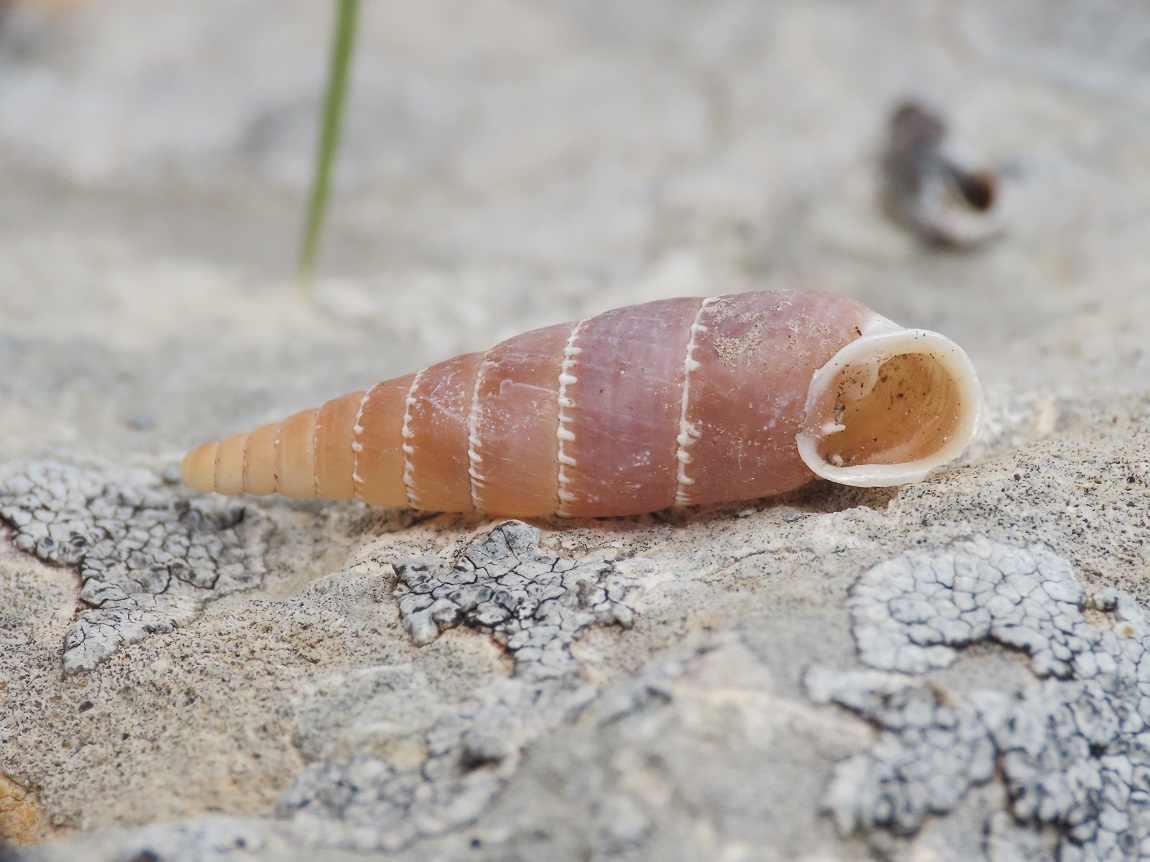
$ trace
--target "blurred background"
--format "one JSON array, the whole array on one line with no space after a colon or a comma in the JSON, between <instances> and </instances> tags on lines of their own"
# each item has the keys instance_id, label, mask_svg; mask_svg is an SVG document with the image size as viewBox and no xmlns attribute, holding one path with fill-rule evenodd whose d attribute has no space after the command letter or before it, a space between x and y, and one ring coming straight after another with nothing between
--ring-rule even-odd
<instances>
[{"instance_id":1,"label":"blurred background","mask_svg":"<svg viewBox=\"0 0 1150 862\"><path fill-rule=\"evenodd\" d=\"M941 329L967 346L990 379L1026 373L1042 344L1045 376L1059 377L1059 361L1081 367L1089 338L1129 336L1119 349L1140 351L1150 257L1150 6L1082 0L929 0L917 3L761 0L439 0L363 3L343 140L317 284L308 296L292 286L311 175L335 5L307 0L11 0L0 5L0 329L7 333L10 402L38 398L45 384L111 448L163 450L266 418L531 328L661 296L788 288L848 292L900 322ZM961 163L1003 179L994 235L968 247L940 247L883 215L881 164L892 110L910 97L945 119L948 151ZM65 387L95 366L110 372L86 387ZM121 441L124 425L156 434Z\"/></svg>"}]
</instances>

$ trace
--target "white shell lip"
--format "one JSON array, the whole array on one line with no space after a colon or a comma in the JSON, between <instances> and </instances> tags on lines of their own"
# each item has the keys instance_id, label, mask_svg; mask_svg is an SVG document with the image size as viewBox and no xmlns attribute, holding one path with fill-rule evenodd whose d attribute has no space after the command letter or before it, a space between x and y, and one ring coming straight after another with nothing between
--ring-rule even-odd
<instances>
[{"instance_id":1,"label":"white shell lip","mask_svg":"<svg viewBox=\"0 0 1150 862\"><path fill-rule=\"evenodd\" d=\"M902 328L877 314L861 328L862 336L843 347L813 375L808 392L803 430L795 437L801 459L816 475L837 483L859 487L886 487L921 481L932 471L959 457L976 436L982 419L982 392L972 363L962 348L946 337L930 330ZM935 411L930 420L949 413L947 431L933 439L912 434L896 440L886 448L885 463L841 463L841 456L824 456L825 446L847 427L838 423L834 391L841 374L849 367L865 391L857 401L871 394L883 365L894 358L920 354L928 359L932 373L939 374L946 391L937 394L946 400L940 405L927 405ZM917 402L929 401L929 395L923 395Z\"/></svg>"}]
</instances>

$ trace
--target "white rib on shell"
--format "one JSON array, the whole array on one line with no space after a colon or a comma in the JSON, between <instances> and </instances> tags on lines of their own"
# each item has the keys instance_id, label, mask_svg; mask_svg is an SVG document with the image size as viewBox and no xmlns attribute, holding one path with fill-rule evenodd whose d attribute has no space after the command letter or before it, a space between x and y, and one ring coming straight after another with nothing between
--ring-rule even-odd
<instances>
[{"instance_id":1,"label":"white rib on shell","mask_svg":"<svg viewBox=\"0 0 1150 862\"><path fill-rule=\"evenodd\" d=\"M477 367L471 405L467 420L468 448L467 453L469 465L468 470L472 504L476 511L483 512L482 491L486 483L485 476L477 470L483 459L477 450L483 443L477 435L477 427L480 416L480 401L479 397L480 387L486 367L492 364L487 361L487 352Z\"/></svg>"},{"instance_id":2,"label":"white rib on shell","mask_svg":"<svg viewBox=\"0 0 1150 862\"><path fill-rule=\"evenodd\" d=\"M556 514L562 517L571 515L567 505L577 498L565 488L572 480L566 473L565 468L576 464L576 460L565 453L565 444L575 439L575 434L567 425L570 418L566 411L575 407L575 401L567 395L567 387L579 379L571 373L576 363L576 358L582 350L574 345L587 320L582 320L574 325L565 345L563 357L558 378L558 413L557 436L559 441L557 458L559 465L557 477L557 494L559 502Z\"/></svg>"},{"instance_id":3,"label":"white rib on shell","mask_svg":"<svg viewBox=\"0 0 1150 862\"><path fill-rule=\"evenodd\" d=\"M403 474L403 479L410 508L420 508L419 499L414 487L413 463L411 457L414 453L414 448L407 442L415 435L410 426L412 418L411 408L416 402L416 391L427 369L423 369L415 375L405 398L405 410L401 433L404 469Z\"/></svg>"},{"instance_id":4,"label":"white rib on shell","mask_svg":"<svg viewBox=\"0 0 1150 862\"><path fill-rule=\"evenodd\" d=\"M319 490L318 467L318 445L319 423L320 408L316 408L314 412L313 421L312 441L313 445L312 454L312 468L313 492L312 496L318 496Z\"/></svg>"},{"instance_id":5,"label":"white rib on shell","mask_svg":"<svg viewBox=\"0 0 1150 862\"><path fill-rule=\"evenodd\" d=\"M693 357L698 346L697 339L698 334L709 329L700 322L706 310L720 301L721 297L708 297L703 300L689 330L690 334L686 349L683 367L684 371L679 429L676 456L678 463L674 506L686 506L691 504L689 486L694 484L694 480L687 475L687 467L691 461L690 447L699 439L701 431L688 421L691 373L699 367L698 361Z\"/></svg>"},{"instance_id":6,"label":"white rib on shell","mask_svg":"<svg viewBox=\"0 0 1150 862\"><path fill-rule=\"evenodd\" d=\"M370 388L365 391L358 408L353 425L353 441L351 445L353 453L352 478L353 482L353 492L355 499L362 501L361 488L363 481L358 472L359 455L363 448L362 444L358 439L363 432L362 418L371 393L374 389Z\"/></svg>"}]
</instances>

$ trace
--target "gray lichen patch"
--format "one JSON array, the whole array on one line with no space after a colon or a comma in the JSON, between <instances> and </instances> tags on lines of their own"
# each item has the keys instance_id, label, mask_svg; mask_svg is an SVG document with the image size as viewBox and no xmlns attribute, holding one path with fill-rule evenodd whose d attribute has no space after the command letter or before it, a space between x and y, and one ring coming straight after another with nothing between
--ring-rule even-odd
<instances>
[{"instance_id":1,"label":"gray lichen patch","mask_svg":"<svg viewBox=\"0 0 1150 862\"><path fill-rule=\"evenodd\" d=\"M91 669L122 647L155 633L168 631L196 616L208 600L257 585L263 576L267 525L242 504L213 498L184 499L167 489L149 471L121 471L108 468L77 467L51 461L15 465L0 476L0 517L13 528L15 547L46 562L75 568L80 575L79 612L64 638L63 663L66 674Z\"/></svg>"},{"instance_id":2,"label":"gray lichen patch","mask_svg":"<svg viewBox=\"0 0 1150 862\"><path fill-rule=\"evenodd\" d=\"M1028 857L1026 847L1039 846L1038 830L1055 826L1063 836L1058 857L1063 860L1135 859L1150 855L1150 659L1150 629L1142 608L1127 594L1110 588L1087 597L1066 562L1043 548L1023 549L978 537L939 552L915 551L874 566L861 577L849 600L861 659L876 670L841 673L817 667L806 677L810 693L817 701L838 703L883 728L870 750L838 764L825 803L844 833L886 830L905 835L917 831L928 816L951 813L971 787L987 784L1000 772L1007 792L1012 826L998 820L986 849L993 861ZM1041 681L1010 692L973 689L964 693L948 692L907 675L944 667L957 659L959 648L984 641L1018 649L1029 656L1032 670Z\"/></svg>"},{"instance_id":3,"label":"gray lichen patch","mask_svg":"<svg viewBox=\"0 0 1150 862\"><path fill-rule=\"evenodd\" d=\"M1075 639L1092 630L1079 609L1084 595L1067 562L1040 547L1027 551L981 538L959 545L955 551L938 557L928 553L903 555L874 566L854 585L849 602L862 661L876 668L916 673L950 664L957 656L954 648L989 638L1028 651L1039 675L1069 676L1074 658L1083 653L1083 644Z\"/></svg>"},{"instance_id":4,"label":"gray lichen patch","mask_svg":"<svg viewBox=\"0 0 1150 862\"><path fill-rule=\"evenodd\" d=\"M448 628L462 625L488 634L504 645L515 661L511 675L479 689L461 703L443 708L433 726L423 736L421 761L407 766L393 759L361 754L348 762L320 761L305 769L280 801L279 814L289 816L308 842L348 848L395 849L421 836L436 835L476 818L518 767L523 748L543 733L577 716L598 692L583 681L569 645L592 625L629 624L633 614L627 598L637 585L602 558L571 560L552 556L539 547L540 531L520 522L508 520L446 557L423 557L396 562L400 611L405 627L417 644L428 644ZM308 712L300 734L305 739L315 734L307 729L340 722L346 707L338 695ZM399 668L365 674L355 685L396 692L395 680L410 673ZM386 710L394 716L403 709Z\"/></svg>"},{"instance_id":5,"label":"gray lichen patch","mask_svg":"<svg viewBox=\"0 0 1150 862\"><path fill-rule=\"evenodd\" d=\"M575 670L568 647L578 634L591 625L613 623L629 625L633 615L624 598L637 584L617 572L604 559L568 560L549 555L538 547L540 531L520 522L508 521L462 549L451 563L435 557L398 562L400 610L405 625L417 645L431 642L444 629L461 624L489 632L504 643L515 659L515 675L546 679Z\"/></svg>"}]
</instances>

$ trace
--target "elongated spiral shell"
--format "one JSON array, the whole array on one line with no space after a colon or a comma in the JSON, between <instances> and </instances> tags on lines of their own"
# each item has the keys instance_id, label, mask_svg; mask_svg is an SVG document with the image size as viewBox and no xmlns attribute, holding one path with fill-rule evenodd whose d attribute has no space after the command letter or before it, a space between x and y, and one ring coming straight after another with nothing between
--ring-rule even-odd
<instances>
[{"instance_id":1,"label":"elongated spiral shell","mask_svg":"<svg viewBox=\"0 0 1150 862\"><path fill-rule=\"evenodd\" d=\"M982 397L971 362L957 345L935 332L902 328L850 299L827 294L780 292L662 300L607 312L579 322L538 329L504 341L486 352L468 354L327 402L322 406L194 450L183 459L183 479L196 490L360 500L369 504L440 511L476 511L505 516L615 517L679 506L753 499L792 490L818 476L849 485L882 486L918 481L962 452L977 431Z\"/></svg>"}]
</instances>

